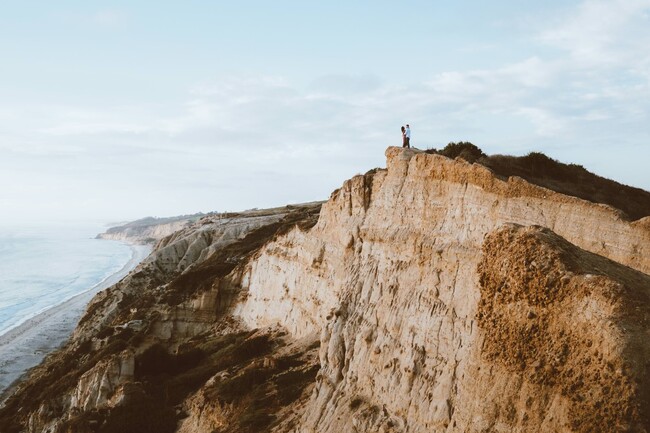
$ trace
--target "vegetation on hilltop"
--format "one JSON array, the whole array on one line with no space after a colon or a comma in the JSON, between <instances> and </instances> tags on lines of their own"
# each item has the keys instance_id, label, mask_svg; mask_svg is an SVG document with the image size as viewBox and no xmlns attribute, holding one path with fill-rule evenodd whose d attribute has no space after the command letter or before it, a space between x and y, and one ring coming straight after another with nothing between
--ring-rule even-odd
<instances>
[{"instance_id":1,"label":"vegetation on hilltop","mask_svg":"<svg viewBox=\"0 0 650 433\"><path fill-rule=\"evenodd\" d=\"M637 188L625 185L599 176L590 172L580 165L572 164L565 164L551 158L540 152L532 152L524 156L487 155L477 146L469 142L450 142L442 150L430 149L425 152L446 156L450 158L459 157L471 163L477 163L488 167L497 175L504 178L512 176L518 176L533 184L559 192L593 202L607 204L624 212L633 221L650 215L650 192Z\"/></svg>"},{"instance_id":2,"label":"vegetation on hilltop","mask_svg":"<svg viewBox=\"0 0 650 433\"><path fill-rule=\"evenodd\" d=\"M127 228L139 228L165 224L186 220L193 222L209 214L198 213L196 214L191 214L172 217L152 217L150 216L126 223L121 223L112 227L107 230L107 233L119 232Z\"/></svg>"}]
</instances>

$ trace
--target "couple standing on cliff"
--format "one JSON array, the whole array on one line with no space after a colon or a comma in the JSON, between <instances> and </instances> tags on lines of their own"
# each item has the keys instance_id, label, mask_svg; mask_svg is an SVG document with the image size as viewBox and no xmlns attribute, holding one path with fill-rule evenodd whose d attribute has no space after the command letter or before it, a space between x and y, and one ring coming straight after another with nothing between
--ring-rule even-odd
<instances>
[{"instance_id":1,"label":"couple standing on cliff","mask_svg":"<svg viewBox=\"0 0 650 433\"><path fill-rule=\"evenodd\" d=\"M406 124L406 128L403 126L401 126L401 129L403 141L403 145L402 147L406 148L410 148L410 134L411 136L410 128L409 124Z\"/></svg>"}]
</instances>

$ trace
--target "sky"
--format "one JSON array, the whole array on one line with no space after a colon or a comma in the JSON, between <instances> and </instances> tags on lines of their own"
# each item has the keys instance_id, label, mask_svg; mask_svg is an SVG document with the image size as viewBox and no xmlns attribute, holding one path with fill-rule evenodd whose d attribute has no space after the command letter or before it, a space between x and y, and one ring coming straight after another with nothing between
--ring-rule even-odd
<instances>
[{"instance_id":1,"label":"sky","mask_svg":"<svg viewBox=\"0 0 650 433\"><path fill-rule=\"evenodd\" d=\"M0 223L63 221L117 221L215 211L233 211L325 199L348 178L385 164L385 148L401 144L400 125L411 124L413 147L440 149L452 141L471 141L489 154L523 155L536 150L562 162L579 164L596 174L650 191L650 0L476 1L439 2L406 0L277 1L28 1L0 3Z\"/></svg>"}]
</instances>

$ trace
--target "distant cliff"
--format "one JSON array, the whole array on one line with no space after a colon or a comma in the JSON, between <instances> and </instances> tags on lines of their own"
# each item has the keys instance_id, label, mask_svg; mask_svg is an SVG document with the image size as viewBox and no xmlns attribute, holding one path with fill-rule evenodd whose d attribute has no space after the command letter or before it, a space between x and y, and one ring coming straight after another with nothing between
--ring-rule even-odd
<instances>
[{"instance_id":1,"label":"distant cliff","mask_svg":"<svg viewBox=\"0 0 650 433\"><path fill-rule=\"evenodd\" d=\"M205 215L203 214L194 214L168 218L162 218L148 217L121 225L111 227L104 233L97 235L97 239L102 239L115 240L139 244L152 244L169 235L190 225Z\"/></svg>"},{"instance_id":2,"label":"distant cliff","mask_svg":"<svg viewBox=\"0 0 650 433\"><path fill-rule=\"evenodd\" d=\"M548 189L517 177L503 177L482 165L408 149L388 148L386 166L348 180L324 202L221 216L207 215L160 240L149 258L123 281L94 298L68 345L36 368L0 411L0 431L5 432L303 432L645 432L650 431L650 216L630 221L620 210Z\"/></svg>"}]
</instances>

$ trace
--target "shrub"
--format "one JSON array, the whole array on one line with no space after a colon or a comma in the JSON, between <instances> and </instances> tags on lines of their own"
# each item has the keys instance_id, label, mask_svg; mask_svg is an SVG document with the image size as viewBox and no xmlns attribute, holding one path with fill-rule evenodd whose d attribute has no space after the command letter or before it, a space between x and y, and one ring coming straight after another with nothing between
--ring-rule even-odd
<instances>
[{"instance_id":1,"label":"shrub","mask_svg":"<svg viewBox=\"0 0 650 433\"><path fill-rule=\"evenodd\" d=\"M532 183L561 193L577 197L594 202L607 204L623 211L632 219L637 219L650 215L650 193L641 189L627 186L608 179L603 178L587 171L583 166L575 164L564 164L547 156L540 152L532 152L524 156L519 157L500 155L494 155L480 159L478 162L488 167L496 174L505 178L512 176L518 176Z\"/></svg>"},{"instance_id":2,"label":"shrub","mask_svg":"<svg viewBox=\"0 0 650 433\"><path fill-rule=\"evenodd\" d=\"M558 175L562 176L562 168L558 162L558 161L552 159L540 152L532 152L521 158L521 162L527 170L530 175L542 177L552 175Z\"/></svg>"},{"instance_id":3,"label":"shrub","mask_svg":"<svg viewBox=\"0 0 650 433\"><path fill-rule=\"evenodd\" d=\"M475 162L481 158L486 156L480 148L470 142L461 141L459 142L450 142L440 151L433 149L427 150L427 153L436 153L453 159L459 157L471 163Z\"/></svg>"},{"instance_id":4,"label":"shrub","mask_svg":"<svg viewBox=\"0 0 650 433\"><path fill-rule=\"evenodd\" d=\"M452 158L460 157L464 159L469 162L474 162L480 158L486 156L480 148L470 142L452 142L448 143L446 147L440 152L445 156Z\"/></svg>"}]
</instances>

